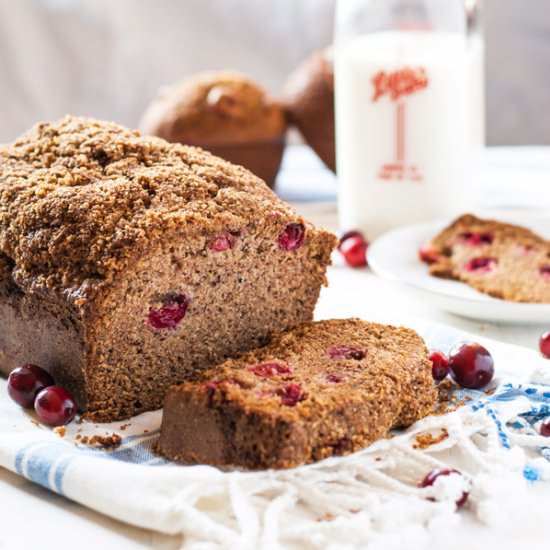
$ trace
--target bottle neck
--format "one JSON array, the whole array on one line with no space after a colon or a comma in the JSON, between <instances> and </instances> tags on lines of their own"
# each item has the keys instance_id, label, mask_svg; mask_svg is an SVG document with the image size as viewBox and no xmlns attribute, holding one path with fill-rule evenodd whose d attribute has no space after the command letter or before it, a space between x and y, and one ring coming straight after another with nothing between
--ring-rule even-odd
<instances>
[{"instance_id":1,"label":"bottle neck","mask_svg":"<svg viewBox=\"0 0 550 550\"><path fill-rule=\"evenodd\" d=\"M469 21L466 9L465 0L338 0L336 16L335 39L377 32L392 31L451 32L466 36ZM479 5L479 0L466 0L471 4Z\"/></svg>"}]
</instances>

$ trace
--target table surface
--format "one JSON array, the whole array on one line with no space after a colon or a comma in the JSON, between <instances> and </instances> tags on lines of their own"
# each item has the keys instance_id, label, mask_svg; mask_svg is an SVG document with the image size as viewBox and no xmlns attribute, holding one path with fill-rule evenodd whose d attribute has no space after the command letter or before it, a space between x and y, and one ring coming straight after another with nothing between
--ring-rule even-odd
<instances>
[{"instance_id":1,"label":"table surface","mask_svg":"<svg viewBox=\"0 0 550 550\"><path fill-rule=\"evenodd\" d=\"M60 533L63 538L63 546L83 549L101 547L133 550L145 548L166 549L179 548L181 539L129 526L87 509L52 493L0 467L0 507L3 522L0 531L0 548L13 549L37 547L44 549L59 549ZM418 302L397 285L380 279L367 270L353 270L339 266L329 269L330 287L323 290L317 313L322 318L324 311L334 311L335 306L344 315L358 315L373 320L407 316L423 317L495 339L535 348L540 332L550 327L489 324L457 317L435 309L428 304ZM533 215L539 217L549 213L550 183L545 181L550 171L550 148L498 148L487 152L477 173L480 180L484 179L484 189L492 189L500 180L502 186L509 185L509 192L494 195L493 205L506 210L533 208ZM336 229L335 181L332 175L322 169L311 154L298 146L287 153L279 181L279 193L294 203L298 210L315 223ZM476 531L477 542L494 542L490 531L470 521L468 528ZM522 180L522 193L514 199L514 187L510 180L510 174L528 173L529 177ZM531 206L524 204L528 195L525 191L530 185L539 196L543 185L546 190ZM482 208L489 206L492 191L478 201ZM444 545L449 550L458 549L450 539ZM519 541L508 540L512 549L516 543L529 543L523 539Z\"/></svg>"}]
</instances>

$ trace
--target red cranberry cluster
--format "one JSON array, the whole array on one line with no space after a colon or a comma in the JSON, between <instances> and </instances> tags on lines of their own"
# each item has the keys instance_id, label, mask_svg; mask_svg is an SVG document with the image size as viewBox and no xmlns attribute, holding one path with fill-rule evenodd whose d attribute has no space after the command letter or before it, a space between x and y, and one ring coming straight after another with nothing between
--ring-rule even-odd
<instances>
[{"instance_id":1,"label":"red cranberry cluster","mask_svg":"<svg viewBox=\"0 0 550 550\"><path fill-rule=\"evenodd\" d=\"M51 375L39 366L32 364L25 364L14 369L9 375L7 389L10 396L17 404L28 409L34 409L39 419L44 423L50 426L58 426L70 423L76 415L76 404L70 393L63 387L56 385Z\"/></svg>"},{"instance_id":2,"label":"red cranberry cluster","mask_svg":"<svg viewBox=\"0 0 550 550\"><path fill-rule=\"evenodd\" d=\"M359 231L354 230L344 233L340 239L338 249L343 256L348 265L355 268L367 266L367 260L366 255L369 244L364 235Z\"/></svg>"},{"instance_id":3,"label":"red cranberry cluster","mask_svg":"<svg viewBox=\"0 0 550 550\"><path fill-rule=\"evenodd\" d=\"M447 356L439 350L431 350L429 357L432 362L432 377L438 382L444 380L449 373L451 378L462 387L470 389L481 389L488 385L492 379L494 374L494 361L489 351L478 343L470 342L456 345Z\"/></svg>"},{"instance_id":4,"label":"red cranberry cluster","mask_svg":"<svg viewBox=\"0 0 550 550\"><path fill-rule=\"evenodd\" d=\"M438 382L444 380L448 375L462 387L470 389L480 389L486 386L492 380L494 373L494 361L488 350L477 343L470 342L457 345L450 352L448 356L438 350L431 350L429 357L432 363L432 377ZM453 474L462 475L457 469L435 469L428 473L422 481L420 487L432 486L439 477ZM461 508L466 502L469 494L465 490L456 502L457 508Z\"/></svg>"}]
</instances>

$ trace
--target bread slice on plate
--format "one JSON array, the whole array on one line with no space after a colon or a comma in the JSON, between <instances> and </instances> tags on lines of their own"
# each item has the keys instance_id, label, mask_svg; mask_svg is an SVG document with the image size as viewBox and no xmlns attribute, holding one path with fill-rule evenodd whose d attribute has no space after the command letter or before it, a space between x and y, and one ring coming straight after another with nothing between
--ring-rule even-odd
<instances>
[{"instance_id":1,"label":"bread slice on plate","mask_svg":"<svg viewBox=\"0 0 550 550\"><path fill-rule=\"evenodd\" d=\"M233 465L253 469L290 467L356 451L389 434L391 429L407 427L431 412L437 398L426 347L423 341L413 330L371 323L355 319L307 323L278 337L271 344L222 363L204 373L202 380L171 387L166 399L158 448L167 458L185 462L218 465Z\"/></svg>"},{"instance_id":2,"label":"bread slice on plate","mask_svg":"<svg viewBox=\"0 0 550 550\"><path fill-rule=\"evenodd\" d=\"M550 242L524 227L493 220L481 219L467 213L458 218L436 236L419 251L420 259L429 264L429 274L439 277L459 280L482 292L495 297L514 302L537 303L550 303Z\"/></svg>"}]
</instances>

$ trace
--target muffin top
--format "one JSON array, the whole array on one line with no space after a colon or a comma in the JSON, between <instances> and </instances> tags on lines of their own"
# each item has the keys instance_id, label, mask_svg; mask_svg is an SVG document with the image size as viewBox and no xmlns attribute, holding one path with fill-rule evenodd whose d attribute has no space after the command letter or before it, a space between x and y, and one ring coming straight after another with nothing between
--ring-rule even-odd
<instances>
[{"instance_id":1,"label":"muffin top","mask_svg":"<svg viewBox=\"0 0 550 550\"><path fill-rule=\"evenodd\" d=\"M277 140L282 138L286 129L286 122L283 109L266 94L265 90L248 78L236 72L207 72L162 89L144 113L140 126L144 134L149 134L164 138L168 141L202 146L207 148L211 146Z\"/></svg>"}]
</instances>

